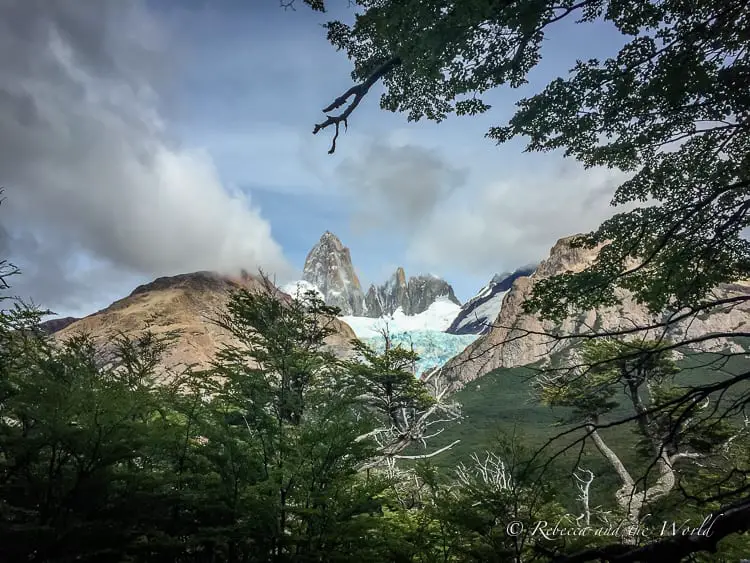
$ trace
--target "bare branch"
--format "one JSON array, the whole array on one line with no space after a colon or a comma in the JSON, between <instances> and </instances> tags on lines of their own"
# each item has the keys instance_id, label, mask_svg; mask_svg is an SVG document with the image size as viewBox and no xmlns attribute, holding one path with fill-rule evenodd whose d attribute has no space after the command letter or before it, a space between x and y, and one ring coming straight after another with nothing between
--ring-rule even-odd
<instances>
[{"instance_id":1,"label":"bare branch","mask_svg":"<svg viewBox=\"0 0 750 563\"><path fill-rule=\"evenodd\" d=\"M584 511L582 516L586 525L590 525L591 518L590 499L590 488L595 476L592 471L578 467L572 476L578 481L578 487L581 493L581 494L578 498L582 503Z\"/></svg>"},{"instance_id":2,"label":"bare branch","mask_svg":"<svg viewBox=\"0 0 750 563\"><path fill-rule=\"evenodd\" d=\"M327 115L326 121L316 124L313 130L313 134L317 134L320 131L332 125L336 128L328 154L333 154L336 149L336 143L339 133L339 128L342 123L346 129L348 119L351 114L356 108L373 85L381 78L390 72L402 63L400 57L393 57L374 70L366 80L348 89L345 93L338 97L328 106L322 110L326 114L346 104L350 98L354 97L347 107L338 115Z\"/></svg>"},{"instance_id":3,"label":"bare branch","mask_svg":"<svg viewBox=\"0 0 750 563\"><path fill-rule=\"evenodd\" d=\"M678 535L640 547L635 547L619 544L586 550L570 556L564 556L554 559L554 563L584 563L590 561L601 561L611 563L634 563L644 561L659 561L663 563L678 563L689 555L703 551L715 553L720 540L730 535L750 531L750 499L746 498L725 506L709 515L706 519L707 527L691 535ZM710 526L710 534L705 532Z\"/></svg>"},{"instance_id":4,"label":"bare branch","mask_svg":"<svg viewBox=\"0 0 750 563\"><path fill-rule=\"evenodd\" d=\"M425 459L433 457L450 449L457 444L460 443L460 440L456 440L444 447L427 454L415 455L394 455L389 457L396 459L403 459L410 460Z\"/></svg>"}]
</instances>

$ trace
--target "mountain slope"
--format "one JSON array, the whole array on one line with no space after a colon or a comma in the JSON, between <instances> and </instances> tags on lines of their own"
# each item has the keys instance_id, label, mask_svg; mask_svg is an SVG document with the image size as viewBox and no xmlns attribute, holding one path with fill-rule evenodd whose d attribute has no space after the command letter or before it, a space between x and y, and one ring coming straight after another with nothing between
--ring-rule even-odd
<instances>
[{"instance_id":1,"label":"mountain slope","mask_svg":"<svg viewBox=\"0 0 750 563\"><path fill-rule=\"evenodd\" d=\"M252 291L264 291L263 282L257 278L246 274L236 278L224 276L211 272L197 272L188 274L159 278L150 283L138 287L128 296L117 301L105 309L76 321L55 333L54 338L63 338L79 332L89 333L106 350L119 332L132 337L142 333L148 327L156 335L166 335L173 331L180 331L180 335L163 359L163 366L194 365L207 367L220 344L232 342L232 337L211 321L225 304L230 291L242 288ZM350 352L349 341L356 336L351 328L342 321L336 320L334 327L337 332L329 337L328 343L333 351L341 355L346 355ZM287 294L281 294L283 299L291 299Z\"/></svg>"},{"instance_id":2,"label":"mountain slope","mask_svg":"<svg viewBox=\"0 0 750 563\"><path fill-rule=\"evenodd\" d=\"M503 304L492 329L447 363L436 377L444 378L451 389L455 390L497 368L511 368L548 360L554 341L542 334L526 334L526 332L576 334L592 329L601 330L618 330L654 322L654 318L625 291L617 290L616 295L622 299L622 306L592 311L557 324L548 321L542 322L534 316L523 313L522 306L538 280L568 271L579 272L594 261L600 249L570 248L571 236L558 241L551 250L548 259L542 262L531 276L517 278L503 300ZM667 337L672 338L693 337L709 333L738 331L746 327L750 319L750 303L744 303L713 314L689 319L673 327ZM718 296L750 295L750 282L717 287ZM727 339L713 341L715 346L727 346L737 349L737 345Z\"/></svg>"},{"instance_id":3,"label":"mountain slope","mask_svg":"<svg viewBox=\"0 0 750 563\"><path fill-rule=\"evenodd\" d=\"M460 439L461 442L444 454L434 458L436 464L452 469L460 461L468 462L472 453L492 449L500 432L522 438L524 446L535 449L542 446L555 435L569 429L571 425L555 423L570 420L571 409L563 407L550 408L539 401L538 391L533 384L535 372L527 367L499 368L466 385L452 397L462 405L463 419L460 424L447 424L443 433L431 440L431 448L438 449ZM691 385L741 374L748 370L748 358L734 357L727 361L711 353L686 354L678 363L681 372L677 380L679 385ZM599 430L609 444L617 446L628 466L639 461L635 444L638 437L628 424ZM613 489L619 486L615 475L608 471L607 462L594 447L583 452L578 447L562 455L568 464L582 463L578 457L582 453L587 461L582 466L594 469L593 465L601 466L602 480L612 478ZM723 396L724 401L738 400L750 391L750 383L744 382L731 389ZM555 442L559 452L565 444L580 437L582 433L578 432ZM622 401L613 414L617 416L628 416L627 401Z\"/></svg>"},{"instance_id":4,"label":"mountain slope","mask_svg":"<svg viewBox=\"0 0 750 563\"><path fill-rule=\"evenodd\" d=\"M76 317L61 317L44 321L39 324L39 328L46 334L52 334L61 330L80 319Z\"/></svg>"},{"instance_id":5,"label":"mountain slope","mask_svg":"<svg viewBox=\"0 0 750 563\"><path fill-rule=\"evenodd\" d=\"M510 273L495 275L486 287L481 289L477 295L464 304L456 318L446 332L453 334L484 334L490 330L490 326L497 317L502 307L502 302L505 295L510 289L513 283L517 278L533 274L534 268L523 268Z\"/></svg>"}]
</instances>

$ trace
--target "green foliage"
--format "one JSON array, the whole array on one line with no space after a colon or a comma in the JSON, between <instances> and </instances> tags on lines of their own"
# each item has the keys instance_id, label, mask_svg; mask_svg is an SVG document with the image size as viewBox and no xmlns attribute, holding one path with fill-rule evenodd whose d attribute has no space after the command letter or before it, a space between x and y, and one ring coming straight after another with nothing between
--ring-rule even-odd
<instances>
[{"instance_id":1,"label":"green foliage","mask_svg":"<svg viewBox=\"0 0 750 563\"><path fill-rule=\"evenodd\" d=\"M706 408L711 399L684 399L684 388L676 384L675 379L679 373L669 341L627 341L590 339L581 346L579 363L575 368L564 370L559 376L543 377L539 386L541 401L551 406L572 408L572 421L598 423L603 415L609 414L621 407L618 399L625 397L629 418L635 421L639 440L636 445L645 460L664 451L670 456L678 452L689 452L692 456L708 454L738 431L730 419L716 417L715 412Z\"/></svg>"},{"instance_id":2,"label":"green foliage","mask_svg":"<svg viewBox=\"0 0 750 563\"><path fill-rule=\"evenodd\" d=\"M163 419L162 399L166 399L167 391L153 389L153 380L119 362L119 350L108 367L98 364L93 343L87 337L75 337L57 348L36 336L15 332L10 339L35 340L24 346L23 355L16 358L16 366L5 372L5 382L15 391L0 404L0 462L2 510L3 521L0 548L3 561L25 560L32 555L42 561L76 559L84 561L106 561L116 554L127 552L135 538L148 533L153 517L136 516L158 499L170 497L170 488L163 480L169 469L160 450L169 443L171 424ZM147 473L139 469L147 464L154 470ZM157 425L164 433L153 433Z\"/></svg>"},{"instance_id":3,"label":"green foliage","mask_svg":"<svg viewBox=\"0 0 750 563\"><path fill-rule=\"evenodd\" d=\"M486 91L506 85L517 88L543 57L547 32L562 20L575 18L581 34L594 22L604 22L622 35L624 45L613 58L581 60L535 95L518 102L518 110L508 124L491 127L487 136L501 143L520 135L528 139L527 151L560 150L587 166L615 167L632 175L616 191L613 204L637 203L641 206L605 221L598 230L580 238L578 244L589 247L608 242L595 265L581 272L559 276L537 283L526 309L559 320L573 311L617 303L614 285L627 289L653 312L703 304L716 284L750 277L750 243L740 234L750 223L750 134L746 125L749 108L747 35L750 29L744 2L613 0L499 2L495 0L358 0L354 24L328 23L328 38L336 48L345 50L355 66L352 75L360 86L327 110L350 104L339 116L332 116L320 128L344 121L376 79L384 80L381 108L406 113L410 122L425 118L441 122L451 113L473 115L491 109L481 98Z\"/></svg>"},{"instance_id":4,"label":"green foliage","mask_svg":"<svg viewBox=\"0 0 750 563\"><path fill-rule=\"evenodd\" d=\"M245 549L261 554L286 560L318 560L324 552L330 560L343 560L346 554L367 549L367 541L354 545L346 541L354 529L365 534L373 511L378 513L378 506L369 501L381 485L358 478L357 467L372 455L372 445L366 440L357 441L357 437L370 429L365 423L355 377L345 371L342 363L324 349L324 338L331 335L332 311L313 295L299 301L283 302L271 292L239 291L232 296L227 313L220 321L242 344L226 347L218 353L214 373L221 381L209 407L221 414L222 434L233 437L231 448L237 451L222 461L242 468L242 474L226 470L232 481L225 486L257 507L264 516L243 530ZM220 435L216 437L225 449L230 446ZM231 502L239 508L237 497ZM208 437L210 448L214 438Z\"/></svg>"},{"instance_id":5,"label":"green foliage","mask_svg":"<svg viewBox=\"0 0 750 563\"><path fill-rule=\"evenodd\" d=\"M414 377L399 368L403 353L396 349L382 357L360 347L368 363L341 362L324 348L336 312L311 295L299 301L281 300L275 292L236 292L218 322L235 337L234 343L221 349L211 370L164 374L158 368L172 337L156 338L148 331L135 338L118 336L103 351L87 335L76 335L61 343L47 339L37 327L41 314L18 304L0 314L0 558L4 561L250 562L255 561L382 561L405 550L413 555L424 547L401 536L405 531L384 515L394 481L370 463L377 452L374 441L366 438L389 417L386 402L403 410L422 410L434 403ZM388 401L380 400L388 387Z\"/></svg>"},{"instance_id":6,"label":"green foliage","mask_svg":"<svg viewBox=\"0 0 750 563\"><path fill-rule=\"evenodd\" d=\"M388 346L383 353L379 354L360 341L353 341L353 347L358 356L349 366L350 373L359 378L366 394L371 398L370 405L395 423L395 418L401 409L416 410L425 409L434 403L434 398L430 395L423 382L416 378L410 369L416 362L418 358L415 353L400 346L392 347Z\"/></svg>"},{"instance_id":7,"label":"green foliage","mask_svg":"<svg viewBox=\"0 0 750 563\"><path fill-rule=\"evenodd\" d=\"M230 301L227 314L219 320L238 340L221 351L212 370L172 374L166 382L156 370L170 343L147 332L136 338L116 337L105 352L84 334L56 344L34 328L40 314L19 305L3 311L0 332L3 399L0 403L0 557L4 561L154 562L351 561L545 561L553 550L591 547L591 542L575 540L558 545L527 532L511 538L505 529L509 521L563 523L579 510L575 499L560 492L571 487L565 471L552 471L531 451L541 436L469 443L489 449L455 470L443 461L441 469L420 463L401 469L371 465L381 454L371 440L359 439L389 422L389 404L419 413L431 410L437 403L408 372L414 354L395 347L380 355L358 345L361 361L340 361L325 351L331 312L313 299L280 303L272 293L237 292ZM740 484L741 474L726 482L720 457L710 457L710 463L687 477L690 490L725 490ZM520 394L493 392L490 384L481 397L518 406ZM745 439L733 441L727 453L744 469ZM650 369L668 379L671 372L668 361L651 361ZM594 346L585 358L594 362L613 351ZM669 400L671 390L666 384L653 400ZM666 515L684 513L686 506L660 508ZM473 419L469 428L479 437L482 419ZM742 544L736 543L726 553L739 553Z\"/></svg>"},{"instance_id":8,"label":"green foliage","mask_svg":"<svg viewBox=\"0 0 750 563\"><path fill-rule=\"evenodd\" d=\"M668 347L668 343L655 341L633 341L629 342L592 339L582 343L579 352L580 360L575 361L575 368L564 368L560 374L542 378L540 386L540 397L543 403L551 406L572 407L574 417L580 420L593 420L616 409L620 405L614 398L619 395L618 391L624 387L634 403L641 404L641 395L648 389L652 400L657 399L653 394L661 389L678 371L669 351L661 353L660 349Z\"/></svg>"},{"instance_id":9,"label":"green foliage","mask_svg":"<svg viewBox=\"0 0 750 563\"><path fill-rule=\"evenodd\" d=\"M534 533L534 524L538 522L557 522L564 518L566 510L556 497L552 481L545 477L538 464L533 464L535 450L524 446L525 436L502 434L493 442L489 451L473 455L470 464L460 464L456 473L457 482L437 506L439 516L445 526L453 531L455 553L460 561L542 561L546 559L536 548L547 540ZM522 528L512 528L510 534L507 526L513 522L523 524Z\"/></svg>"},{"instance_id":10,"label":"green foliage","mask_svg":"<svg viewBox=\"0 0 750 563\"><path fill-rule=\"evenodd\" d=\"M531 97L521 100L509 123L489 128L488 137L502 143L520 135L528 138L527 151L560 151L587 167L602 166L627 172L629 178L616 189L612 204L631 207L604 222L596 231L575 238L572 247L598 248L598 257L589 268L538 280L523 308L540 318L559 321L575 313L618 304L626 291L653 315L649 325L599 335L609 337L663 328L668 335L673 325L748 302L748 295L723 296L714 291L720 284L750 278L750 245L745 232L750 223L750 88L749 20L745 1L584 0L579 2L468 0L357 0L358 11L352 24L330 22L327 38L353 60L355 85L324 110L329 115L313 132L344 123L378 79L384 81L381 108L406 113L410 122L425 118L440 122L450 114L478 114L490 109L482 94L498 86L523 84L529 71L541 60L547 31L560 20L575 18L579 34L596 20L621 34L624 44L613 58L578 60L573 68ZM746 393L733 403L721 399L748 378L746 368L737 377L708 379L681 389L670 382L675 374L667 354L656 348L631 351L608 349L606 344L583 352L601 356L579 370L552 369L544 381L542 397L547 403L572 409L574 418L591 422L622 409L622 394L646 451L660 459L662 475L667 475L678 451L704 456L737 433L736 416L748 407ZM701 343L727 336L747 336L739 326L724 333L684 336L682 343ZM735 473L719 462L728 481L735 483ZM738 485L735 497L748 489Z\"/></svg>"}]
</instances>

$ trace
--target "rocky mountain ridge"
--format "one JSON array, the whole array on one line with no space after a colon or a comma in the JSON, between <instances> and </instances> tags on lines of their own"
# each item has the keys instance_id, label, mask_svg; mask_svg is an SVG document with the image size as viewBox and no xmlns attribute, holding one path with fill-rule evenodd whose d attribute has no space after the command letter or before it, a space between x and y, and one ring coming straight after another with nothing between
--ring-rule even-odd
<instances>
[{"instance_id":1,"label":"rocky mountain ridge","mask_svg":"<svg viewBox=\"0 0 750 563\"><path fill-rule=\"evenodd\" d=\"M308 254L304 265L302 279L319 291L327 305L338 307L344 316L358 316L376 318L386 315L392 315L399 307L405 315L414 315L424 312L437 300L443 297L456 304L461 305L449 283L435 275L426 275L412 276L407 279L403 268L399 267L387 282L381 285L371 285L365 295L353 265L349 248L344 246L340 239L330 231L326 231Z\"/></svg>"},{"instance_id":2,"label":"rocky mountain ridge","mask_svg":"<svg viewBox=\"0 0 750 563\"><path fill-rule=\"evenodd\" d=\"M553 347L560 353L560 344L541 333L579 334L587 330L614 331L652 323L656 320L624 290L616 290L616 295L623 300L621 306L591 311L558 324L548 321L541 321L533 315L525 314L522 309L523 302L528 299L535 284L541 279L564 273L581 271L595 260L601 247L593 249L572 248L570 242L575 237L566 237L556 242L549 255L530 276L515 278L509 291L504 295L501 309L493 323L493 328L444 365L433 377L441 377L453 391L497 368L511 368L548 360ZM667 338L690 338L711 333L727 333L747 329L750 318L750 303L746 302L708 315L692 317L674 325L667 334ZM720 298L738 295L750 295L750 283L743 282L718 287L716 293ZM711 346L695 347L706 351L720 347L741 351L739 345L727 338L712 341Z\"/></svg>"},{"instance_id":3,"label":"rocky mountain ridge","mask_svg":"<svg viewBox=\"0 0 750 563\"><path fill-rule=\"evenodd\" d=\"M81 319L77 317L61 317L59 318L52 319L39 323L39 327L43 333L48 334L52 334L61 330L73 323Z\"/></svg>"},{"instance_id":4,"label":"rocky mountain ridge","mask_svg":"<svg viewBox=\"0 0 750 563\"><path fill-rule=\"evenodd\" d=\"M399 307L405 315L415 315L423 312L441 296L458 305L462 305L456 297L453 288L444 280L436 276L428 275L412 276L407 279L403 268L399 267L387 283L377 286L371 285L365 297L366 309L366 316L376 318L385 315L392 315Z\"/></svg>"},{"instance_id":5,"label":"rocky mountain ridge","mask_svg":"<svg viewBox=\"0 0 750 563\"><path fill-rule=\"evenodd\" d=\"M517 278L531 275L536 267L530 266L494 276L487 285L480 290L477 295L465 303L451 325L446 331L451 334L486 334L490 329L492 324L501 310L503 297L510 289L513 283Z\"/></svg>"},{"instance_id":6,"label":"rocky mountain ridge","mask_svg":"<svg viewBox=\"0 0 750 563\"><path fill-rule=\"evenodd\" d=\"M303 280L315 286L321 293L326 304L340 308L342 314L360 316L364 314L366 309L364 296L359 279L353 267L349 248L345 247L339 238L327 230L309 252L304 263L303 274Z\"/></svg>"}]
</instances>

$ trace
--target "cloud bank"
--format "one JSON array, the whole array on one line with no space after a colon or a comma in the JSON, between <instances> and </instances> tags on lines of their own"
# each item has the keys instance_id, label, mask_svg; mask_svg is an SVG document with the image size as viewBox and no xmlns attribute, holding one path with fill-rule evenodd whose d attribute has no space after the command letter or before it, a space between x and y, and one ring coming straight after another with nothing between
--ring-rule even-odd
<instances>
[{"instance_id":1,"label":"cloud bank","mask_svg":"<svg viewBox=\"0 0 750 563\"><path fill-rule=\"evenodd\" d=\"M357 224L373 228L388 228L398 232L412 233L433 216L440 204L466 182L467 170L449 164L437 151L415 145L405 144L394 145L378 140L370 140L357 154L344 159L337 170L340 180L354 200L355 220Z\"/></svg>"},{"instance_id":2,"label":"cloud bank","mask_svg":"<svg viewBox=\"0 0 750 563\"><path fill-rule=\"evenodd\" d=\"M428 265L439 264L448 260L455 266L471 273L486 271L488 264L496 264L498 270L515 268L546 258L551 247L559 238L595 229L605 219L617 212L609 203L616 187L624 180L625 176L610 170L585 170L571 162L566 162L553 171L531 171L524 176L486 182L479 187L474 197L450 202L439 209L421 231L413 239L408 252L412 260Z\"/></svg>"},{"instance_id":3,"label":"cloud bank","mask_svg":"<svg viewBox=\"0 0 750 563\"><path fill-rule=\"evenodd\" d=\"M372 224L407 234L404 258L412 268L442 271L449 270L470 275L483 275L519 267L545 258L554 242L561 237L592 230L617 211L609 205L614 190L626 177L623 173L604 169L585 170L573 161L558 161L555 165L524 169L521 156L513 166L485 165L469 171L443 152L425 148L412 141L397 144L377 141L358 158L350 158L339 167L339 177L351 193L358 211Z\"/></svg>"},{"instance_id":4,"label":"cloud bank","mask_svg":"<svg viewBox=\"0 0 750 563\"><path fill-rule=\"evenodd\" d=\"M15 286L45 306L68 306L95 286L130 275L157 276L204 269L231 271L242 268L252 271L259 267L283 277L291 271L266 221L245 194L222 185L209 154L172 144L159 105L174 67L166 34L141 3L85 0L50 2L43 0L0 0L0 185L5 186L6 200L0 208L0 249L27 272Z\"/></svg>"}]
</instances>

